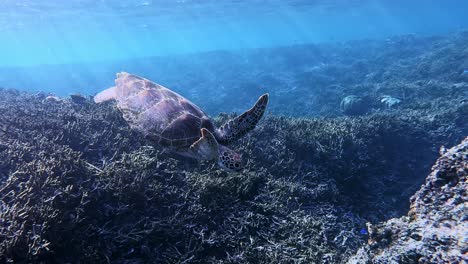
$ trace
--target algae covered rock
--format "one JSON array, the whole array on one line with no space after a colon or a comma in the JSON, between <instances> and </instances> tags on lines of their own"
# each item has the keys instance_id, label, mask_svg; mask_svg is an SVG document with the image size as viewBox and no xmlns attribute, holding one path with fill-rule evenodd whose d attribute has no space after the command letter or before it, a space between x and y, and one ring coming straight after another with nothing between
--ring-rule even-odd
<instances>
[{"instance_id":1,"label":"algae covered rock","mask_svg":"<svg viewBox=\"0 0 468 264\"><path fill-rule=\"evenodd\" d=\"M448 150L442 149L442 155L433 166L432 171L421 188L411 198L411 206L408 216L391 220L374 225L368 223L369 238L368 245L360 249L356 255L347 262L350 263L463 263L467 261L468 245L468 220L467 216L468 196L468 137L458 145Z\"/></svg>"},{"instance_id":2,"label":"algae covered rock","mask_svg":"<svg viewBox=\"0 0 468 264\"><path fill-rule=\"evenodd\" d=\"M369 108L369 104L365 98L354 95L351 95L347 96L341 101L340 106L340 110L346 115L354 116L358 115L362 115L368 112Z\"/></svg>"},{"instance_id":3,"label":"algae covered rock","mask_svg":"<svg viewBox=\"0 0 468 264\"><path fill-rule=\"evenodd\" d=\"M386 108L391 109L389 108L394 108L399 105L402 101L400 99L387 95L385 95L380 98L380 103Z\"/></svg>"}]
</instances>

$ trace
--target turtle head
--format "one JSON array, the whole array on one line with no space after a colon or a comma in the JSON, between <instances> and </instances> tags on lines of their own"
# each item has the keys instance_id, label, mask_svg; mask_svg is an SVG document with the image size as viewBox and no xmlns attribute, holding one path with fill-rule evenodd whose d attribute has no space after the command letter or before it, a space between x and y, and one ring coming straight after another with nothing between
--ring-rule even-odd
<instances>
[{"instance_id":1,"label":"turtle head","mask_svg":"<svg viewBox=\"0 0 468 264\"><path fill-rule=\"evenodd\" d=\"M238 171L242 170L243 166L242 158L241 157L238 153L222 145L219 145L218 152L218 165L222 168L228 171Z\"/></svg>"}]
</instances>

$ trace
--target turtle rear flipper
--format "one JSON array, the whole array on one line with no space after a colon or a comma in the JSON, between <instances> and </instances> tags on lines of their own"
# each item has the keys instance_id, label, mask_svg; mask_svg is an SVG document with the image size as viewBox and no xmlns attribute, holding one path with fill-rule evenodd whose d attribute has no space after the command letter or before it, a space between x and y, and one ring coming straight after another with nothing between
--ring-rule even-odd
<instances>
[{"instance_id":1,"label":"turtle rear flipper","mask_svg":"<svg viewBox=\"0 0 468 264\"><path fill-rule=\"evenodd\" d=\"M202 159L209 160L217 159L218 155L218 143L212 133L208 130L202 127L201 131L201 135L200 139L193 143L190 147L190 150L195 153L194 154Z\"/></svg>"},{"instance_id":2,"label":"turtle rear flipper","mask_svg":"<svg viewBox=\"0 0 468 264\"><path fill-rule=\"evenodd\" d=\"M114 99L117 97L116 91L116 87L112 87L100 92L100 93L94 96L94 102L96 103L100 103Z\"/></svg>"},{"instance_id":3,"label":"turtle rear flipper","mask_svg":"<svg viewBox=\"0 0 468 264\"><path fill-rule=\"evenodd\" d=\"M222 144L228 144L235 140L239 139L250 131L255 128L256 124L260 121L266 109L268 103L269 95L264 93L257 101L253 107L242 114L232 119L227 122L217 130L218 137L218 141Z\"/></svg>"}]
</instances>

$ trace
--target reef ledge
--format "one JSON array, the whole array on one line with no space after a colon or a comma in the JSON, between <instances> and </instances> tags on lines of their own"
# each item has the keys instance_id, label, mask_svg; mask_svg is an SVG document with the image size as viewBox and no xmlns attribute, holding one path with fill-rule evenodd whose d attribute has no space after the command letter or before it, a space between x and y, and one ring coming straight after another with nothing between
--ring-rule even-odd
<instances>
[{"instance_id":1,"label":"reef ledge","mask_svg":"<svg viewBox=\"0 0 468 264\"><path fill-rule=\"evenodd\" d=\"M458 145L448 150L441 148L441 156L432 168L432 171L421 188L410 198L411 206L407 216L391 219L385 222L374 225L368 223L369 240L367 245L361 248L348 262L349 264L356 263L466 263L468 259L468 219L467 210L468 198L467 194L468 186L468 136Z\"/></svg>"}]
</instances>

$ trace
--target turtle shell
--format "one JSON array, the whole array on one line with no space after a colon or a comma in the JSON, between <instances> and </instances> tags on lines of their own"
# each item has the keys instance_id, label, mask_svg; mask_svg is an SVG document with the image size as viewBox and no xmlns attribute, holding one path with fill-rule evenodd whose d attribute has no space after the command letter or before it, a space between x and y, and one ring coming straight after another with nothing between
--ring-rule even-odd
<instances>
[{"instance_id":1,"label":"turtle shell","mask_svg":"<svg viewBox=\"0 0 468 264\"><path fill-rule=\"evenodd\" d=\"M117 106L123 114L123 118L127 121L131 128L143 133L145 136L164 147L184 148L188 147L201 137L201 128L205 128L213 132L214 127L211 121L205 113L197 106L185 98L171 90L141 77L127 73L118 73L115 82L115 98L117 101Z\"/></svg>"}]
</instances>

